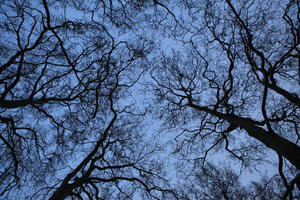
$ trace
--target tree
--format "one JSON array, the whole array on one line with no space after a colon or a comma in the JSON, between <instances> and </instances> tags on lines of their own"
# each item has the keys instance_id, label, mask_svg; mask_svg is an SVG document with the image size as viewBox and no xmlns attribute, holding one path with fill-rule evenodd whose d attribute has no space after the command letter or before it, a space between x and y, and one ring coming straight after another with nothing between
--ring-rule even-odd
<instances>
[{"instance_id":1,"label":"tree","mask_svg":"<svg viewBox=\"0 0 300 200\"><path fill-rule=\"evenodd\" d=\"M0 1L1 55L0 77L1 91L0 103L1 113L0 119L1 127L0 144L1 148L0 169L1 196L9 199L131 199L138 194L151 199L174 198L174 192L166 189L167 183L163 176L161 162L152 159L153 154L158 150L154 144L148 146L142 138L142 132L140 125L144 112L136 109L131 93L133 87L145 70L146 55L151 51L152 45L150 41L132 32L130 40L125 36L135 23L134 19L142 20L136 7L141 5L141 9L147 9L146 4L139 1L129 3L98 1L88 5L82 2L50 1L44 0L40 2L22 1Z\"/></svg>"},{"instance_id":2,"label":"tree","mask_svg":"<svg viewBox=\"0 0 300 200\"><path fill-rule=\"evenodd\" d=\"M246 1L212 0L202 2L190 0L167 1L163 0L113 0L73 1L42 0L33 2L28 0L5 1L0 2L0 149L0 196L6 199L225 199L288 199L299 198L300 149L299 144L299 50L299 1L264 1L258 0ZM160 147L153 134L150 141L146 140L149 132L143 124L150 119L149 111L153 112L155 118L164 119L161 129L176 132L174 152L168 156L170 160L176 160L176 167L169 168L166 160L160 160L162 149L169 150L172 146ZM252 171L266 164L277 167L278 174L262 177L244 184L242 178L244 170ZM171 180L165 178L176 173L165 173L175 168L178 177ZM142 96L138 93L140 89L150 89L150 93ZM169 41L174 43L172 52L164 45ZM150 99L149 109L139 103Z\"/></svg>"},{"instance_id":3,"label":"tree","mask_svg":"<svg viewBox=\"0 0 300 200\"><path fill-rule=\"evenodd\" d=\"M225 200L234 199L241 199L239 200L247 199L250 195L250 190L247 191L245 187L240 184L239 178L232 170L225 168L226 169L219 168L210 163L208 163L203 166L199 163L198 169L194 176L190 177L191 184L185 186L189 192L189 199L227 199Z\"/></svg>"},{"instance_id":4,"label":"tree","mask_svg":"<svg viewBox=\"0 0 300 200\"><path fill-rule=\"evenodd\" d=\"M228 167L223 166L216 166L211 163L207 163L203 166L202 163L197 163L195 169L194 167L195 173L188 172L190 175L187 181L189 184L184 185L183 188L186 192L186 199L224 199L228 200L232 199L239 199L243 200L250 199L284 199L289 196L282 196L282 194L286 195L285 192L285 188L281 181L279 176L273 176L271 177L263 176L261 180L253 181L247 185L241 183L241 176ZM289 200L295 197L295 199L299 198L299 195L295 196L290 196Z\"/></svg>"},{"instance_id":5,"label":"tree","mask_svg":"<svg viewBox=\"0 0 300 200\"><path fill-rule=\"evenodd\" d=\"M177 146L175 152L181 152L186 160L200 160L204 163L210 153L223 147L234 160L240 160L243 166L256 166L263 161L273 157L268 149L275 151L278 155L278 173L287 192L300 168L299 125L299 62L299 10L299 1L290 1L286 2L278 1L220 1L216 0L197 4L192 1L183 1L189 17L185 16L185 35L177 40L182 42L183 50L173 50L173 53L162 53L160 63L155 66L151 75L154 82L150 87L156 96L161 116L165 118L165 126L182 132L177 137ZM281 194L283 198L294 196L291 191L287 194ZM291 168L283 167L284 163ZM287 159L288 163L282 161Z\"/></svg>"}]
</instances>

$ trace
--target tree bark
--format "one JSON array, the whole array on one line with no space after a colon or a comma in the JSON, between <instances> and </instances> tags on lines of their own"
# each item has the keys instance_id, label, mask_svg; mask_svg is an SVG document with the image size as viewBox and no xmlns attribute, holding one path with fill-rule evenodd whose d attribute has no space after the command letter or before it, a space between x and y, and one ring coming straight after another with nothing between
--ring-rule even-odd
<instances>
[{"instance_id":1,"label":"tree bark","mask_svg":"<svg viewBox=\"0 0 300 200\"><path fill-rule=\"evenodd\" d=\"M70 195L72 191L75 188L72 185L68 184L64 185L61 185L52 195L49 200L63 200Z\"/></svg>"},{"instance_id":2,"label":"tree bark","mask_svg":"<svg viewBox=\"0 0 300 200\"><path fill-rule=\"evenodd\" d=\"M257 125L257 122L251 119L242 117L232 114L227 114L221 113L215 110L212 110L206 107L204 107L191 103L187 104L193 108L200 111L206 112L217 117L226 121L231 124L235 124L239 127L245 130L248 134L250 136L258 140L268 147L272 149L284 157L292 163L296 168L300 170L300 147L286 139L275 133L267 131Z\"/></svg>"}]
</instances>

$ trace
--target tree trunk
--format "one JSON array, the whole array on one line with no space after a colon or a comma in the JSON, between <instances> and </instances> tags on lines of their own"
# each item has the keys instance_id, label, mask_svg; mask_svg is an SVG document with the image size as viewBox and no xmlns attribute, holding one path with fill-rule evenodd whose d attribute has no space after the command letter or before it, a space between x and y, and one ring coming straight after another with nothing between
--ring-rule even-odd
<instances>
[{"instance_id":1,"label":"tree trunk","mask_svg":"<svg viewBox=\"0 0 300 200\"><path fill-rule=\"evenodd\" d=\"M49 199L50 200L63 200L71 194L73 189L75 188L71 185L67 184L65 185L61 185L52 195Z\"/></svg>"},{"instance_id":2,"label":"tree trunk","mask_svg":"<svg viewBox=\"0 0 300 200\"><path fill-rule=\"evenodd\" d=\"M189 106L200 111L206 112L219 118L225 120L231 124L235 124L239 127L245 130L248 134L250 136L258 140L268 147L272 149L284 157L292 163L296 168L300 170L300 147L286 139L277 134L273 132L269 132L255 124L255 121L248 118L240 117L236 115L232 114L224 114L214 110L209 109L209 108L196 105L192 103L189 103Z\"/></svg>"}]
</instances>

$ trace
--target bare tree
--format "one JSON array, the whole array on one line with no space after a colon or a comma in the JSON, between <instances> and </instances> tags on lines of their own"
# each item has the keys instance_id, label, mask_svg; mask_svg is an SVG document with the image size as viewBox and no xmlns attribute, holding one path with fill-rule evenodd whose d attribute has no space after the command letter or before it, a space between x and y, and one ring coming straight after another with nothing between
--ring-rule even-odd
<instances>
[{"instance_id":1,"label":"bare tree","mask_svg":"<svg viewBox=\"0 0 300 200\"><path fill-rule=\"evenodd\" d=\"M161 163L151 158L157 150L155 144L147 145L142 139L143 132L140 126L144 113L135 108L131 92L132 88L146 69L146 55L152 50L152 43L137 33L127 31L133 28L137 21L142 22L145 16L144 11L150 5L139 1L126 2L122 1L98 1L86 3L78 1L43 1L39 2L23 1L0 1L1 55L0 77L1 91L0 104L1 114L0 119L1 127L0 144L1 148L0 169L1 197L11 199L131 199L138 194L150 199L173 198L174 193L166 189L167 183L163 176ZM164 9L163 4L156 4ZM131 34L129 39L126 34Z\"/></svg>"},{"instance_id":2,"label":"bare tree","mask_svg":"<svg viewBox=\"0 0 300 200\"><path fill-rule=\"evenodd\" d=\"M298 198L300 161L299 132L299 89L300 79L299 21L300 6L298 0L282 1L246 1L212 0L202 2L181 0L173 1L110 0L72 1L43 0L34 2L27 0L4 1L0 2L0 149L0 196L7 199L135 199L289 199ZM155 101L149 106L157 118L164 118L163 129L180 131L175 138L176 145L171 158L178 159L178 188L174 190L167 179L163 161L159 160L160 149L154 140L147 142L143 136L147 132L142 125L147 113L137 105L137 84L143 75L147 83L141 83L153 92ZM240 185L243 169L252 170L267 163L277 168L278 174L271 177L266 176L247 185ZM241 163L240 175L234 169L218 164L229 160L224 155L229 156L234 164ZM171 38L175 45L172 53L161 44L162 36ZM151 72L147 71L152 63Z\"/></svg>"},{"instance_id":3,"label":"bare tree","mask_svg":"<svg viewBox=\"0 0 300 200\"><path fill-rule=\"evenodd\" d=\"M260 179L258 179L247 184L241 182L241 174L239 175L232 170L230 166L222 165L216 166L208 162L204 165L200 162L193 168L193 172L188 170L184 172L189 175L186 184L182 184L182 190L186 191L185 194L187 199L223 199L227 200L242 199L246 200L249 199L286 199L289 195L283 196L281 195L285 193L285 188L281 180L280 176L275 175L271 177L264 176ZM289 199L296 199L300 196L296 194L295 196L290 196Z\"/></svg>"},{"instance_id":4,"label":"bare tree","mask_svg":"<svg viewBox=\"0 0 300 200\"><path fill-rule=\"evenodd\" d=\"M183 153L185 160L201 161L205 162L209 154L222 148L234 159L241 161L243 167L254 166L274 157L273 154L265 153L270 149L278 153L278 174L289 195L281 193L282 198L293 197L292 191L288 189L297 175L300 165L299 128L299 33L299 1L221 1L215 0L197 4L192 1L182 1L190 18L186 17L185 35L177 40L182 46L182 50L174 49L173 53L162 53L161 62L154 67L151 75L154 81L150 88L156 96L161 116L165 118L165 126L172 129L181 130L180 135L176 136L177 146L175 152Z\"/></svg>"},{"instance_id":5,"label":"bare tree","mask_svg":"<svg viewBox=\"0 0 300 200\"><path fill-rule=\"evenodd\" d=\"M189 182L193 184L186 184L185 188L187 188L188 192L188 199L227 199L225 200L234 199L241 199L241 200L249 198L250 194L250 190L246 190L246 187L243 186L239 180L239 177L231 170L227 168L221 167L217 167L210 163L206 163L204 166L200 163L194 175L189 177Z\"/></svg>"}]
</instances>

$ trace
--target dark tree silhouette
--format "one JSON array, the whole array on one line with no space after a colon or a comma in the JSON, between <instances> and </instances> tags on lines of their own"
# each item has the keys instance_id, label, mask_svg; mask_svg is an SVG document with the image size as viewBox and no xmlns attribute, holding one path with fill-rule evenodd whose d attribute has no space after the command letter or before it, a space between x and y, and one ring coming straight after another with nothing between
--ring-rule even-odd
<instances>
[{"instance_id":1,"label":"dark tree silhouette","mask_svg":"<svg viewBox=\"0 0 300 200\"><path fill-rule=\"evenodd\" d=\"M226 168L218 168L212 164L208 163L204 166L200 166L194 176L190 177L191 184L186 184L186 190L188 190L188 198L191 199L239 199L241 200L246 199L250 196L250 190L246 190L246 187L242 186L237 175L231 170Z\"/></svg>"},{"instance_id":2,"label":"dark tree silhouette","mask_svg":"<svg viewBox=\"0 0 300 200\"><path fill-rule=\"evenodd\" d=\"M216 166L210 163L203 165L201 163L197 163L195 172L186 172L193 175L188 177L187 184L182 187L186 191L186 199L224 199L229 200L238 199L242 200L253 199L284 199L288 196L282 196L285 192L285 187L281 183L280 176L274 176L270 178L265 176L261 180L253 181L247 186L241 183L240 176L228 167L220 166ZM293 196L288 199L298 198L300 196Z\"/></svg>"},{"instance_id":3,"label":"dark tree silhouette","mask_svg":"<svg viewBox=\"0 0 300 200\"><path fill-rule=\"evenodd\" d=\"M1 90L0 105L1 113L0 120L1 126L0 145L1 149L0 168L0 195L4 198L13 199L131 199L137 195L144 198L157 199L174 197L174 192L166 189L167 183L163 177L162 166L157 159L153 161L152 156L157 150L154 142L148 145L142 139L143 131L140 126L144 113L136 109L131 93L132 88L145 70L146 55L151 51L152 43L133 32L128 32L138 21L142 22L144 14L138 9L147 9L148 4L137 1L126 2L122 1L101 1L89 2L73 1L69 3L65 1L44 1L0 1L1 55L0 78ZM127 34L131 34L129 42Z\"/></svg>"},{"instance_id":4,"label":"dark tree silhouette","mask_svg":"<svg viewBox=\"0 0 300 200\"><path fill-rule=\"evenodd\" d=\"M295 184L300 167L299 126L299 86L300 82L299 31L299 1L223 1L213 0L198 4L192 1L183 1L186 9L184 37L178 38L178 44L182 44L182 50L174 48L173 53L162 53L161 62L154 67L151 75L154 82L150 88L155 93L161 115L165 120L165 126L181 130L181 134L176 137L177 145L175 152L180 152L184 155L183 159L196 161L201 159L204 163L210 153L223 147L226 152L233 158L241 161L243 167L252 166L257 166L265 160L273 159L274 153L269 154L268 148L278 153L278 174L281 178L281 182L285 187L287 194L282 193L276 198L294 198L289 186Z\"/></svg>"},{"instance_id":5,"label":"dark tree silhouette","mask_svg":"<svg viewBox=\"0 0 300 200\"><path fill-rule=\"evenodd\" d=\"M97 0L87 1L73 0L69 1L47 0L32 1L26 0L2 0L0 7L0 198L9 199L254 199L299 199L300 182L299 178L300 160L299 134L300 34L299 28L300 4L299 0L275 1L254 0L250 1L210 0L205 1L181 0L174 1L158 0ZM162 129L178 133L175 137L176 144L173 153L168 155L170 160L176 160L176 166L168 166L168 160L161 160L163 150L169 151L172 145L161 148L155 139L143 125L150 119L149 110L156 118L163 119ZM262 166L271 166L279 172L273 176L263 176L243 185L243 172L254 170ZM166 178L176 173L177 177L171 181ZM143 96L139 93L142 89L150 90ZM173 42L172 50L166 47L169 41ZM149 101L149 109L140 103Z\"/></svg>"}]
</instances>

